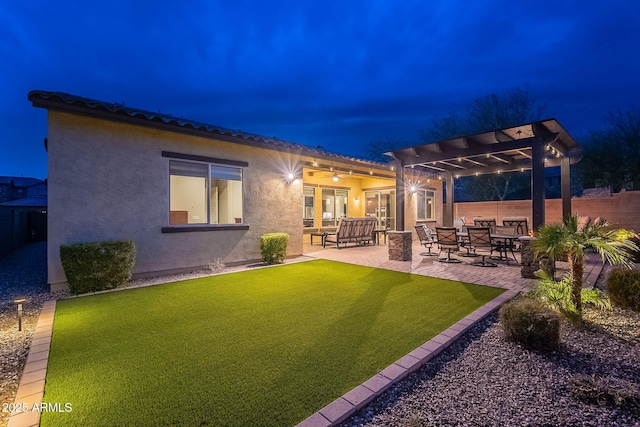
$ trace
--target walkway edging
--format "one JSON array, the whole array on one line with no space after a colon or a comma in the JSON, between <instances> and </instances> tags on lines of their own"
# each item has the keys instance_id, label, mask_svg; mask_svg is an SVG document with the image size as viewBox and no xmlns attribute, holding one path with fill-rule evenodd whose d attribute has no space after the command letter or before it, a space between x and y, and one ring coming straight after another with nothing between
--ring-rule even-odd
<instances>
[{"instance_id":1,"label":"walkway edging","mask_svg":"<svg viewBox=\"0 0 640 427\"><path fill-rule=\"evenodd\" d=\"M56 304L56 300L48 300L43 304L31 343L29 353L22 374L14 402L14 408L18 410L13 412L9 418L8 427L24 427L39 426L41 410L41 406L43 399L49 352L51 343Z\"/></svg>"},{"instance_id":2,"label":"walkway edging","mask_svg":"<svg viewBox=\"0 0 640 427\"><path fill-rule=\"evenodd\" d=\"M298 424L297 427L328 427L337 426L363 407L383 394L386 390L423 366L437 356L474 325L497 309L503 304L519 294L520 290L508 290L465 317L381 371L363 383L343 395Z\"/></svg>"}]
</instances>

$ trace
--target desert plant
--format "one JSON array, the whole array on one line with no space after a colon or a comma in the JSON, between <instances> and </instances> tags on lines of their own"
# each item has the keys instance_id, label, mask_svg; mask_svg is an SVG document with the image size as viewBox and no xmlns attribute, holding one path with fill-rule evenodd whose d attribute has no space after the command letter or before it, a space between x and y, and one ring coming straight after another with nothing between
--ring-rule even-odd
<instances>
[{"instance_id":1,"label":"desert plant","mask_svg":"<svg viewBox=\"0 0 640 427\"><path fill-rule=\"evenodd\" d=\"M61 245L60 250L61 261L71 292L76 294L99 291L120 286L128 282L131 277L136 254L134 242L130 240L123 241L111 241L73 244L69 245Z\"/></svg>"},{"instance_id":2,"label":"desert plant","mask_svg":"<svg viewBox=\"0 0 640 427\"><path fill-rule=\"evenodd\" d=\"M640 270L635 269L631 270L618 268L611 271L607 281L607 290L610 298L614 305L625 308L629 308L636 311L640 311Z\"/></svg>"},{"instance_id":3,"label":"desert plant","mask_svg":"<svg viewBox=\"0 0 640 427\"><path fill-rule=\"evenodd\" d=\"M534 242L534 247L536 254L545 253L552 259L557 259L562 254L566 253L570 264L570 271L572 287L572 298L579 316L582 312L582 292L585 249L594 248L601 256L603 261L612 264L622 264L628 266L632 264L629 250L638 250L638 248L630 239L636 236L633 232L622 229L614 229L605 220L595 221L589 220L583 228L578 227L578 216L574 215L564 219L562 224L549 224L541 226Z\"/></svg>"},{"instance_id":4,"label":"desert plant","mask_svg":"<svg viewBox=\"0 0 640 427\"><path fill-rule=\"evenodd\" d=\"M267 264L272 264L281 263L285 260L289 235L286 233L268 233L261 236L260 241L260 248L262 261Z\"/></svg>"},{"instance_id":5,"label":"desert plant","mask_svg":"<svg viewBox=\"0 0 640 427\"><path fill-rule=\"evenodd\" d=\"M537 302L529 299L519 299L510 302L502 306L499 313L500 317L500 321L506 338L519 343L528 349L546 351L554 350L558 347L560 339L560 317L556 312L549 309Z\"/></svg>"},{"instance_id":6,"label":"desert plant","mask_svg":"<svg viewBox=\"0 0 640 427\"><path fill-rule=\"evenodd\" d=\"M571 320L579 320L581 316L572 298L572 287L573 279L570 273L558 282L552 277L541 270L536 273L539 278L533 289L525 295L525 297L536 301L553 310L558 312ZM601 309L611 309L611 305L606 295L597 288L589 289L584 287L581 291L581 300L582 304L589 304Z\"/></svg>"},{"instance_id":7,"label":"desert plant","mask_svg":"<svg viewBox=\"0 0 640 427\"><path fill-rule=\"evenodd\" d=\"M573 395L584 402L595 404L599 406L613 406L619 408L640 408L640 390L636 384L617 379L610 377L597 377L594 375L578 375L570 379L569 383L569 387Z\"/></svg>"}]
</instances>

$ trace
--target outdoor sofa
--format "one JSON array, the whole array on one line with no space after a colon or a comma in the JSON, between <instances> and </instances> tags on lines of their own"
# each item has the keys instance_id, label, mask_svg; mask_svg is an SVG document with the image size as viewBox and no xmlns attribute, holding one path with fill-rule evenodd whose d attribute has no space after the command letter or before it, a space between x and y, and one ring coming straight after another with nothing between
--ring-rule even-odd
<instances>
[{"instance_id":1,"label":"outdoor sofa","mask_svg":"<svg viewBox=\"0 0 640 427\"><path fill-rule=\"evenodd\" d=\"M337 229L335 233L328 233L324 240L325 247L327 242L331 243L335 243L337 248L340 249L340 244L344 244L345 246L349 243L362 244L369 243L373 243L374 239L373 234L377 220L375 217L351 218L344 217L339 220Z\"/></svg>"}]
</instances>

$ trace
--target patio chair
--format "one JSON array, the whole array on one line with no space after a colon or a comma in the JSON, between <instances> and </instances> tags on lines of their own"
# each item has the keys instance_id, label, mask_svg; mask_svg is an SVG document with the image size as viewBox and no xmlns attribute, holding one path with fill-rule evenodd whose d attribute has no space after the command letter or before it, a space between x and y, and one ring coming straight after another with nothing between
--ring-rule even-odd
<instances>
[{"instance_id":1,"label":"patio chair","mask_svg":"<svg viewBox=\"0 0 640 427\"><path fill-rule=\"evenodd\" d=\"M461 261L457 259L451 257L451 252L459 250L459 246L457 232L457 228L453 227L436 227L437 242L439 247L440 251L447 250L447 258L438 258L437 260L441 262L454 263L460 263Z\"/></svg>"},{"instance_id":2,"label":"patio chair","mask_svg":"<svg viewBox=\"0 0 640 427\"><path fill-rule=\"evenodd\" d=\"M497 267L496 263L486 261L486 256L492 255L494 247L491 240L490 227L468 227L469 244L474 248L474 252L477 255L482 256L482 260L472 262L471 265L485 267ZM477 250L487 251L490 253L478 253Z\"/></svg>"},{"instance_id":3,"label":"patio chair","mask_svg":"<svg viewBox=\"0 0 640 427\"><path fill-rule=\"evenodd\" d=\"M431 251L433 246L436 242L433 236L433 232L424 224L415 225L416 232L421 244L427 249L427 252L421 252L420 255L423 256L436 256L439 254Z\"/></svg>"},{"instance_id":4,"label":"patio chair","mask_svg":"<svg viewBox=\"0 0 640 427\"><path fill-rule=\"evenodd\" d=\"M515 234L523 236L527 236L529 231L528 226L528 222L526 217L504 217L502 220L502 226L515 227Z\"/></svg>"},{"instance_id":5,"label":"patio chair","mask_svg":"<svg viewBox=\"0 0 640 427\"><path fill-rule=\"evenodd\" d=\"M496 222L495 218L491 218L477 217L479 218L474 218L474 226L479 227L489 227L491 233L495 233Z\"/></svg>"}]
</instances>

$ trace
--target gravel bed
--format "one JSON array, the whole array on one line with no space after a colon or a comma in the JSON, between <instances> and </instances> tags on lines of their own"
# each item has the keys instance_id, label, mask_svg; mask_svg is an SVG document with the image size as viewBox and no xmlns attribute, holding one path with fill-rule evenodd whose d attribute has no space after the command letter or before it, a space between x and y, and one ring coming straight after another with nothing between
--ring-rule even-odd
<instances>
[{"instance_id":1,"label":"gravel bed","mask_svg":"<svg viewBox=\"0 0 640 427\"><path fill-rule=\"evenodd\" d=\"M27 357L31 341L37 322L43 302L52 298L48 291L46 283L46 242L38 242L23 247L4 258L0 259L0 340L1 344L0 351L0 403L4 404L13 402L18 386L20 375ZM22 331L18 331L17 306L12 302L18 297L26 297L27 301L23 305L23 314ZM0 410L0 426L7 425L9 414Z\"/></svg>"},{"instance_id":2,"label":"gravel bed","mask_svg":"<svg viewBox=\"0 0 640 427\"><path fill-rule=\"evenodd\" d=\"M496 312L477 325L445 351L418 371L396 385L345 422L342 426L634 426L640 426L640 313L618 309L604 312L586 308L584 314L585 323L581 326L563 323L561 331L561 346L558 351L546 354L529 351L503 339ZM600 385L595 390L618 389L636 402L622 405L590 403L578 399L572 391L576 389L575 380L582 386L594 380ZM606 268L598 283L599 288L605 282L609 268Z\"/></svg>"}]
</instances>

